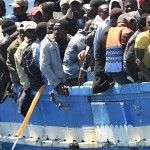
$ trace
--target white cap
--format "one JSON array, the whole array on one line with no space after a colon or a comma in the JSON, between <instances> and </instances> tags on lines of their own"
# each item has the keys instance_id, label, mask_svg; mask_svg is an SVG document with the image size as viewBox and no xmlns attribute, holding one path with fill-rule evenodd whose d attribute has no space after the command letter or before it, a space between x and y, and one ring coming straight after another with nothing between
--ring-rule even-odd
<instances>
[{"instance_id":1,"label":"white cap","mask_svg":"<svg viewBox=\"0 0 150 150\"><path fill-rule=\"evenodd\" d=\"M68 3L69 5L69 0L60 0L60 8L62 4Z\"/></svg>"},{"instance_id":2,"label":"white cap","mask_svg":"<svg viewBox=\"0 0 150 150\"><path fill-rule=\"evenodd\" d=\"M29 29L36 29L37 25L35 22L31 21L26 21L28 22L24 24L24 31L27 31Z\"/></svg>"},{"instance_id":3,"label":"white cap","mask_svg":"<svg viewBox=\"0 0 150 150\"><path fill-rule=\"evenodd\" d=\"M83 7L85 10L90 10L91 9L90 4L84 4Z\"/></svg>"},{"instance_id":4,"label":"white cap","mask_svg":"<svg viewBox=\"0 0 150 150\"><path fill-rule=\"evenodd\" d=\"M75 1L81 3L83 3L83 0L69 0L69 5L73 2Z\"/></svg>"}]
</instances>

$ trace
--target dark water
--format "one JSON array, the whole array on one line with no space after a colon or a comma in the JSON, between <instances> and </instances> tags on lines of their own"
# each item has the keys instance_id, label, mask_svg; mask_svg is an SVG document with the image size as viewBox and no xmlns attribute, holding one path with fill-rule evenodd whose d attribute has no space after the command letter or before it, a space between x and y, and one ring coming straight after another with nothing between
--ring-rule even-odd
<instances>
[{"instance_id":1,"label":"dark water","mask_svg":"<svg viewBox=\"0 0 150 150\"><path fill-rule=\"evenodd\" d=\"M11 150L11 147L7 147L9 146L3 143L0 143L0 150Z\"/></svg>"}]
</instances>

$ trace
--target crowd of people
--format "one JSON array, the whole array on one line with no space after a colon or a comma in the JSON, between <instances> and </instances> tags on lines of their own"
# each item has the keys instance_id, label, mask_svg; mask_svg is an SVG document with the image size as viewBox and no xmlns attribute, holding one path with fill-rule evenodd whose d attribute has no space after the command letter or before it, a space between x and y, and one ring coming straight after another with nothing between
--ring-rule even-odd
<instances>
[{"instance_id":1,"label":"crowd of people","mask_svg":"<svg viewBox=\"0 0 150 150\"><path fill-rule=\"evenodd\" d=\"M60 0L59 4L62 12L60 19L56 19L53 14L55 6L55 3L50 0L46 2L40 1L35 1L35 6L27 13L29 4L27 0L14 0L10 5L13 9L13 14L5 16L6 10L5 5L5 1L0 0L0 83L0 101L3 102L7 96L11 96L14 86L20 85L27 96L31 89L38 91L43 84L49 85L53 85L58 94L64 95L68 94L67 89L68 86L80 86L90 79L87 76L91 71L93 75L93 93L97 93L105 91L116 83L121 85L136 82L150 82L150 0L112 0L108 1L104 0L90 0L90 2L86 4L81 0Z\"/></svg>"}]
</instances>

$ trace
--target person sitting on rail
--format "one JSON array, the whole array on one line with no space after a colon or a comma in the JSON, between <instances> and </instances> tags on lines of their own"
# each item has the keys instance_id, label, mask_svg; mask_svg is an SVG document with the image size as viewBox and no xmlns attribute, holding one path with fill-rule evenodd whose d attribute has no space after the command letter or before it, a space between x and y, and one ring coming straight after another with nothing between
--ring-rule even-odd
<instances>
[{"instance_id":1,"label":"person sitting on rail","mask_svg":"<svg viewBox=\"0 0 150 150\"><path fill-rule=\"evenodd\" d=\"M127 75L123 70L123 54L126 46L129 39L133 34L136 29L136 19L128 14L123 14L119 16L118 21L117 27L112 27L109 29L106 44L106 56L105 71L106 73L110 73L115 81L116 82L119 84L126 84L131 82L128 80L127 79Z\"/></svg>"},{"instance_id":2,"label":"person sitting on rail","mask_svg":"<svg viewBox=\"0 0 150 150\"><path fill-rule=\"evenodd\" d=\"M94 73L94 79L92 87L93 87L93 93L99 93L104 91L111 87L113 84L114 86L114 79L113 81L112 76L105 72L105 68L106 58L106 42L108 34L109 29L112 27L116 27L117 25L117 21L119 16L123 13L121 9L119 8L114 8L111 10L110 17L110 25L109 25L102 31L101 36L99 36L98 42L96 48L95 58Z\"/></svg>"}]
</instances>

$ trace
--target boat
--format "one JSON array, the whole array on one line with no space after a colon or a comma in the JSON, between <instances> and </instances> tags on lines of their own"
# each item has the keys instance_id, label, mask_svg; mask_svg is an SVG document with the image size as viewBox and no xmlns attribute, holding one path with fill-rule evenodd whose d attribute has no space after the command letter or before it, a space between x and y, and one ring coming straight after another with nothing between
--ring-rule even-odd
<instances>
[{"instance_id":1,"label":"boat","mask_svg":"<svg viewBox=\"0 0 150 150\"><path fill-rule=\"evenodd\" d=\"M87 82L81 87L76 86L69 88L69 96L62 96L49 92L54 90L51 86L47 86L42 93L40 98L23 133L16 145L15 150L69 150L67 149L95 150L150 150L150 83L147 82L143 83L136 83L124 85L115 85L103 93L93 94L91 82ZM18 113L17 104L12 99L8 98L3 104L0 104L0 141L2 149L10 150L16 139L16 135L24 119L22 115ZM32 91L32 95L36 95L36 91Z\"/></svg>"}]
</instances>

